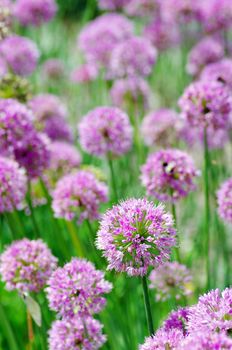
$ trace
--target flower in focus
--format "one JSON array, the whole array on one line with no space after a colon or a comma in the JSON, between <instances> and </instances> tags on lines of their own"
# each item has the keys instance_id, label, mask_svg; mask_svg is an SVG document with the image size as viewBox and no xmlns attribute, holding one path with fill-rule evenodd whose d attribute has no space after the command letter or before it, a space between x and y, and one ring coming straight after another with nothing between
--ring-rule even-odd
<instances>
[{"instance_id":1,"label":"flower in focus","mask_svg":"<svg viewBox=\"0 0 232 350\"><path fill-rule=\"evenodd\" d=\"M97 78L98 74L98 70L97 66L91 63L92 64L84 64L75 69L71 74L71 79L73 82L80 83L84 83L95 80Z\"/></svg>"},{"instance_id":2,"label":"flower in focus","mask_svg":"<svg viewBox=\"0 0 232 350\"><path fill-rule=\"evenodd\" d=\"M65 350L81 350L79 349L88 350L97 350L105 343L106 339L105 335L102 334L102 326L100 322L90 317L83 319L79 317L75 317L70 319L58 320L53 323L51 328L49 331L49 350L56 350L60 349Z\"/></svg>"},{"instance_id":3,"label":"flower in focus","mask_svg":"<svg viewBox=\"0 0 232 350\"><path fill-rule=\"evenodd\" d=\"M191 281L192 277L189 270L187 269L185 265L182 265L176 262L167 262L152 271L149 278L150 280L150 288L155 289L156 291L156 297L157 301L164 301L170 298L174 298L177 300L181 299L184 296L188 296L192 292L188 285Z\"/></svg>"},{"instance_id":4,"label":"flower in focus","mask_svg":"<svg viewBox=\"0 0 232 350\"><path fill-rule=\"evenodd\" d=\"M86 316L98 313L105 307L106 300L102 295L111 291L112 287L111 283L105 280L103 272L95 269L94 265L92 263L82 259L73 258L70 262L64 265L64 267L56 269L49 280L46 290L50 308L59 313L60 316L69 318L77 315L82 316Z\"/></svg>"},{"instance_id":5,"label":"flower in focus","mask_svg":"<svg viewBox=\"0 0 232 350\"><path fill-rule=\"evenodd\" d=\"M189 312L189 308L187 307L184 308L179 308L175 311L172 311L164 322L162 326L162 329L164 329L164 331L169 331L172 329L177 329L183 332L184 337L187 333L187 325Z\"/></svg>"},{"instance_id":6,"label":"flower in focus","mask_svg":"<svg viewBox=\"0 0 232 350\"><path fill-rule=\"evenodd\" d=\"M199 75L203 68L207 65L211 63L213 63L223 58L224 54L224 48L221 42L212 37L205 37L193 47L188 56L187 66L186 69L189 74L195 76Z\"/></svg>"},{"instance_id":7,"label":"flower in focus","mask_svg":"<svg viewBox=\"0 0 232 350\"><path fill-rule=\"evenodd\" d=\"M97 234L97 248L103 251L103 256L108 260L108 269L124 272L131 276L136 275L145 275L150 266L157 267L170 257L171 248L176 244L175 232L172 216L168 213L166 213L162 205L157 206L145 199L129 199L115 206L104 214L100 224L100 228Z\"/></svg>"},{"instance_id":8,"label":"flower in focus","mask_svg":"<svg viewBox=\"0 0 232 350\"><path fill-rule=\"evenodd\" d=\"M39 57L39 52L37 47L35 43L31 40L27 38L16 35L11 35L3 40L0 44L0 53L4 58L9 66L13 71L14 73L23 76L31 75L36 68Z\"/></svg>"},{"instance_id":9,"label":"flower in focus","mask_svg":"<svg viewBox=\"0 0 232 350\"><path fill-rule=\"evenodd\" d=\"M159 200L164 201L175 201L183 197L187 196L189 192L195 190L196 187L194 181L199 174L199 173L196 169L192 158L186 153L177 149L167 149L165 150L161 150L154 153L149 156L146 162L142 167L141 181L146 190L148 195L153 196Z\"/></svg>"},{"instance_id":10,"label":"flower in focus","mask_svg":"<svg viewBox=\"0 0 232 350\"><path fill-rule=\"evenodd\" d=\"M147 146L152 146L158 144L164 146L164 147L172 145L176 138L176 130L178 122L178 114L173 110L163 108L159 110L152 112L145 116L142 122L141 129L144 141Z\"/></svg>"},{"instance_id":11,"label":"flower in focus","mask_svg":"<svg viewBox=\"0 0 232 350\"><path fill-rule=\"evenodd\" d=\"M131 148L132 142L132 128L127 114L115 107L97 107L84 116L78 126L81 147L86 152L100 157L106 155L119 156L127 152Z\"/></svg>"},{"instance_id":12,"label":"flower in focus","mask_svg":"<svg viewBox=\"0 0 232 350\"><path fill-rule=\"evenodd\" d=\"M200 76L201 80L209 80L218 81L226 85L231 89L232 89L232 59L226 58L223 59L217 62L209 64L204 68Z\"/></svg>"},{"instance_id":13,"label":"flower in focus","mask_svg":"<svg viewBox=\"0 0 232 350\"><path fill-rule=\"evenodd\" d=\"M75 219L80 223L86 219L91 220L96 220L99 216L99 208L100 204L107 201L108 197L108 189L106 185L102 182L97 180L97 179L93 174L88 171L81 170L74 173L65 176L59 180L53 193L53 201L52 206L56 217L60 217L64 218L69 221Z\"/></svg>"},{"instance_id":14,"label":"flower in focus","mask_svg":"<svg viewBox=\"0 0 232 350\"><path fill-rule=\"evenodd\" d=\"M48 22L55 16L57 8L56 3L54 0L17 0L15 4L14 10L14 14L17 19L22 25L27 26L27 25L38 26L42 25L44 23Z\"/></svg>"},{"instance_id":15,"label":"flower in focus","mask_svg":"<svg viewBox=\"0 0 232 350\"><path fill-rule=\"evenodd\" d=\"M62 60L53 58L54 59L49 59L44 62L42 67L42 71L45 78L53 80L57 80L61 78L65 75L65 68L64 63Z\"/></svg>"},{"instance_id":16,"label":"flower in focus","mask_svg":"<svg viewBox=\"0 0 232 350\"><path fill-rule=\"evenodd\" d=\"M223 183L217 193L218 209L219 214L221 218L227 222L232 223L232 177L225 182Z\"/></svg>"},{"instance_id":17,"label":"flower in focus","mask_svg":"<svg viewBox=\"0 0 232 350\"><path fill-rule=\"evenodd\" d=\"M22 293L27 292L38 292L43 288L55 267L56 269L57 260L53 255L45 243L41 240L30 240L26 238L18 241L14 241L0 256L0 273L4 282L6 282L6 288L9 290L17 290Z\"/></svg>"},{"instance_id":18,"label":"flower in focus","mask_svg":"<svg viewBox=\"0 0 232 350\"><path fill-rule=\"evenodd\" d=\"M202 332L196 332L186 337L183 341L178 349L181 350L231 350L232 348L232 340L229 336L224 333L216 333L214 334L205 332L201 333Z\"/></svg>"},{"instance_id":19,"label":"flower in focus","mask_svg":"<svg viewBox=\"0 0 232 350\"><path fill-rule=\"evenodd\" d=\"M141 37L137 37L133 36L133 37L127 39L115 46L113 50L110 62L109 75L115 78L131 77L136 76L141 76L141 77L149 75L151 73L157 58L157 51L156 49L147 38Z\"/></svg>"},{"instance_id":20,"label":"flower in focus","mask_svg":"<svg viewBox=\"0 0 232 350\"><path fill-rule=\"evenodd\" d=\"M9 212L13 211L15 209L20 209L20 208L25 197L27 188L26 184L27 180L25 175L25 171L19 167L18 163L13 160L8 159L4 157L0 156L0 213Z\"/></svg>"},{"instance_id":21,"label":"flower in focus","mask_svg":"<svg viewBox=\"0 0 232 350\"><path fill-rule=\"evenodd\" d=\"M177 329L171 329L170 331L158 330L155 334L154 336L149 337L146 339L144 344L139 347L139 350L167 350L165 349L172 350L179 349L179 346L184 337L183 336L182 332Z\"/></svg>"}]
</instances>

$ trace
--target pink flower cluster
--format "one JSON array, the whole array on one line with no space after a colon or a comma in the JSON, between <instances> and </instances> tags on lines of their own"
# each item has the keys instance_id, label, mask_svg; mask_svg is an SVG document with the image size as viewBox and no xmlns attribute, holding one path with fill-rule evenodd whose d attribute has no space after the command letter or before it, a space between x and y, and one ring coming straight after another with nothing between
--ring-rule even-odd
<instances>
[{"instance_id":1,"label":"pink flower cluster","mask_svg":"<svg viewBox=\"0 0 232 350\"><path fill-rule=\"evenodd\" d=\"M224 84L230 88L231 90L232 88L232 59L228 58L222 58L224 59L218 61L214 63L208 64L202 71L200 78L202 80L209 80L218 81Z\"/></svg>"},{"instance_id":2,"label":"pink flower cluster","mask_svg":"<svg viewBox=\"0 0 232 350\"><path fill-rule=\"evenodd\" d=\"M221 218L227 222L232 223L232 178L229 179L223 183L217 193L218 209L219 214Z\"/></svg>"}]
</instances>

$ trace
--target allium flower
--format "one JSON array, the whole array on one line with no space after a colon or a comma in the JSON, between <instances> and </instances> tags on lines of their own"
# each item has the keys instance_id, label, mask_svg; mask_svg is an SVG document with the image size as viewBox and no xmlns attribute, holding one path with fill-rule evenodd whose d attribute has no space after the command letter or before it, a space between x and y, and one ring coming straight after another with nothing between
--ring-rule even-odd
<instances>
[{"instance_id":1,"label":"allium flower","mask_svg":"<svg viewBox=\"0 0 232 350\"><path fill-rule=\"evenodd\" d=\"M199 174L194 165L193 159L186 153L177 149L168 149L164 150L161 150L154 153L149 156L146 163L142 167L142 172L141 179L143 186L145 186L148 195L153 196L162 201L175 201L183 197L187 196L189 192L195 190L194 180Z\"/></svg>"},{"instance_id":2,"label":"allium flower","mask_svg":"<svg viewBox=\"0 0 232 350\"><path fill-rule=\"evenodd\" d=\"M162 51L175 46L180 42L180 34L179 29L175 22L174 21L170 21L164 20L160 18L155 18L152 22L145 27L144 32L144 37L148 38L151 42L158 50Z\"/></svg>"},{"instance_id":3,"label":"allium flower","mask_svg":"<svg viewBox=\"0 0 232 350\"><path fill-rule=\"evenodd\" d=\"M103 272L95 269L94 265L92 263L82 259L73 258L70 262L64 265L64 267L55 270L48 282L48 286L46 290L50 308L58 313L63 317L72 317L76 315L84 316L98 313L105 307L106 300L102 295L111 291L112 287L111 283L105 280Z\"/></svg>"},{"instance_id":4,"label":"allium flower","mask_svg":"<svg viewBox=\"0 0 232 350\"><path fill-rule=\"evenodd\" d=\"M14 161L0 156L0 213L13 211L15 208L20 209L21 205L26 193L26 180L25 171L19 168L19 164Z\"/></svg>"},{"instance_id":5,"label":"allium flower","mask_svg":"<svg viewBox=\"0 0 232 350\"><path fill-rule=\"evenodd\" d=\"M20 292L39 292L45 285L52 272L56 267L57 260L53 255L45 243L41 240L30 240L26 238L18 241L14 241L0 256L0 273L4 282L6 282L6 288L9 290L17 290Z\"/></svg>"},{"instance_id":6,"label":"allium flower","mask_svg":"<svg viewBox=\"0 0 232 350\"><path fill-rule=\"evenodd\" d=\"M49 59L45 61L42 67L42 71L44 76L48 79L56 80L62 78L65 74L65 66L63 61L62 60L53 58L54 59Z\"/></svg>"},{"instance_id":7,"label":"allium flower","mask_svg":"<svg viewBox=\"0 0 232 350\"><path fill-rule=\"evenodd\" d=\"M168 332L173 329L181 330L184 336L187 334L187 324L189 312L189 308L187 307L184 308L180 308L176 310L178 311L172 311L164 322L162 326L162 329L164 329L164 331Z\"/></svg>"},{"instance_id":8,"label":"allium flower","mask_svg":"<svg viewBox=\"0 0 232 350\"><path fill-rule=\"evenodd\" d=\"M52 327L49 331L49 350L97 350L105 343L106 339L105 335L102 334L102 326L100 322L90 317L83 319L79 317L74 317L74 318L63 320L58 320L53 323Z\"/></svg>"},{"instance_id":9,"label":"allium flower","mask_svg":"<svg viewBox=\"0 0 232 350\"><path fill-rule=\"evenodd\" d=\"M31 74L36 68L39 57L39 52L37 47L35 43L31 40L27 38L15 35L11 35L3 40L0 44L0 53L5 59L7 63L14 73L22 76L26 76Z\"/></svg>"},{"instance_id":10,"label":"allium flower","mask_svg":"<svg viewBox=\"0 0 232 350\"><path fill-rule=\"evenodd\" d=\"M40 94L35 96L30 100L28 104L31 109L38 120L38 121L42 122L52 117L66 118L67 116L67 111L66 107L59 98L58 96L50 94Z\"/></svg>"},{"instance_id":11,"label":"allium flower","mask_svg":"<svg viewBox=\"0 0 232 350\"><path fill-rule=\"evenodd\" d=\"M206 1L202 2L201 7L201 21L205 30L208 32L217 32L220 30L225 30L231 27L232 23L232 4L230 0L208 0L210 1Z\"/></svg>"},{"instance_id":12,"label":"allium flower","mask_svg":"<svg viewBox=\"0 0 232 350\"><path fill-rule=\"evenodd\" d=\"M106 185L102 182L97 180L95 176L91 173L87 171L79 171L65 176L59 180L53 193L53 201L52 206L56 217L61 217L67 220L71 220L76 219L80 223L85 219L92 220L96 220L99 216L99 206L102 202L106 202L108 198L108 189Z\"/></svg>"},{"instance_id":13,"label":"allium flower","mask_svg":"<svg viewBox=\"0 0 232 350\"><path fill-rule=\"evenodd\" d=\"M115 107L97 107L86 115L79 124L78 128L80 139L80 143L84 151L86 152L100 157L106 155L119 156L127 152L131 148L132 142L132 128L127 114Z\"/></svg>"},{"instance_id":14,"label":"allium flower","mask_svg":"<svg viewBox=\"0 0 232 350\"><path fill-rule=\"evenodd\" d=\"M157 267L170 257L171 248L175 246L176 242L175 236L176 232L173 226L173 220L171 215L165 212L164 207L160 205L156 207L153 203L145 199L129 199L115 206L104 214L100 224L100 228L97 234L97 248L103 251L103 256L108 260L108 269L124 272L131 276L136 275L145 275L150 266Z\"/></svg>"},{"instance_id":15,"label":"allium flower","mask_svg":"<svg viewBox=\"0 0 232 350\"><path fill-rule=\"evenodd\" d=\"M217 191L218 210L220 217L224 220L228 222L232 223L232 177L222 184L218 192Z\"/></svg>"},{"instance_id":16,"label":"allium flower","mask_svg":"<svg viewBox=\"0 0 232 350\"><path fill-rule=\"evenodd\" d=\"M109 13L101 16L87 24L82 30L78 38L78 45L85 55L88 61L102 64L103 66L107 66L111 57L111 53L116 44L124 40L132 35L133 31L133 25L127 18L122 15L117 14L113 13Z\"/></svg>"},{"instance_id":17,"label":"allium flower","mask_svg":"<svg viewBox=\"0 0 232 350\"><path fill-rule=\"evenodd\" d=\"M217 62L213 63L212 63L206 66L203 70L200 77L203 80L211 80L218 81L226 85L231 89L232 89L232 59L226 58L225 58Z\"/></svg>"},{"instance_id":18,"label":"allium flower","mask_svg":"<svg viewBox=\"0 0 232 350\"><path fill-rule=\"evenodd\" d=\"M196 1L188 0L169 0L167 1L161 1L161 9L162 17L168 20L176 21L178 23L188 23L194 20L200 20L202 15L202 0L194 0Z\"/></svg>"},{"instance_id":19,"label":"allium flower","mask_svg":"<svg viewBox=\"0 0 232 350\"><path fill-rule=\"evenodd\" d=\"M109 76L120 78L130 76L145 76L149 75L152 71L153 67L156 62L157 56L157 51L156 49L147 38L141 37L136 37L134 36L116 45L112 52L109 71Z\"/></svg>"},{"instance_id":20,"label":"allium flower","mask_svg":"<svg viewBox=\"0 0 232 350\"><path fill-rule=\"evenodd\" d=\"M212 37L205 37L193 47L188 56L188 60L186 69L188 73L195 76L199 75L199 74L206 65L217 61L223 58L224 52L224 48L221 42L216 39Z\"/></svg>"},{"instance_id":21,"label":"allium flower","mask_svg":"<svg viewBox=\"0 0 232 350\"><path fill-rule=\"evenodd\" d=\"M75 69L71 74L71 80L74 82L79 83L83 83L95 80L97 78L98 74L98 70L97 66L91 63L87 64L85 64Z\"/></svg>"},{"instance_id":22,"label":"allium flower","mask_svg":"<svg viewBox=\"0 0 232 350\"><path fill-rule=\"evenodd\" d=\"M176 262L167 262L152 271L149 278L150 280L150 288L155 289L156 291L156 300L159 301L159 300L164 301L170 298L180 299L184 296L188 296L192 292L188 285L191 281L192 277L189 270L187 269L185 265L182 265Z\"/></svg>"},{"instance_id":23,"label":"allium flower","mask_svg":"<svg viewBox=\"0 0 232 350\"><path fill-rule=\"evenodd\" d=\"M160 6L162 0L129 0L128 2L127 0L127 5L125 7L125 12L130 16L147 17L151 17L155 15L159 12Z\"/></svg>"},{"instance_id":24,"label":"allium flower","mask_svg":"<svg viewBox=\"0 0 232 350\"><path fill-rule=\"evenodd\" d=\"M123 108L129 108L129 106L136 104L141 104L145 108L147 108L149 104L149 96L151 95L151 91L149 85L144 79L136 77L131 78L123 79L116 80L113 85L110 91L111 97L114 105Z\"/></svg>"},{"instance_id":25,"label":"allium flower","mask_svg":"<svg viewBox=\"0 0 232 350\"><path fill-rule=\"evenodd\" d=\"M142 122L141 130L145 144L148 146L150 146L158 144L166 147L171 145L175 141L176 137L176 129L179 117L177 113L173 110L163 108L159 110L152 112L145 116Z\"/></svg>"},{"instance_id":26,"label":"allium flower","mask_svg":"<svg viewBox=\"0 0 232 350\"><path fill-rule=\"evenodd\" d=\"M98 4L100 9L107 10L115 10L123 8L128 2L132 0L98 0Z\"/></svg>"},{"instance_id":27,"label":"allium flower","mask_svg":"<svg viewBox=\"0 0 232 350\"><path fill-rule=\"evenodd\" d=\"M198 303L190 308L188 325L188 329L189 333L194 333L199 331L206 333L213 332L218 333L222 331L232 330L232 311L231 307L232 301L232 288L227 288L222 292L220 292L219 289L213 290L206 294L200 297Z\"/></svg>"},{"instance_id":28,"label":"allium flower","mask_svg":"<svg viewBox=\"0 0 232 350\"><path fill-rule=\"evenodd\" d=\"M231 94L228 88L219 82L211 81L200 81L191 84L188 86L179 101L179 105L182 111L183 116L188 122L190 127L197 127L203 129L210 125L215 129L220 128L227 128L229 120L232 109L232 99Z\"/></svg>"},{"instance_id":29,"label":"allium flower","mask_svg":"<svg viewBox=\"0 0 232 350\"><path fill-rule=\"evenodd\" d=\"M46 22L49 22L55 15L57 8L55 0L17 0L16 4L15 5L15 10L14 12L15 16L21 24L25 26L30 25L35 26L39 26Z\"/></svg>"},{"instance_id":30,"label":"allium flower","mask_svg":"<svg viewBox=\"0 0 232 350\"><path fill-rule=\"evenodd\" d=\"M201 333L202 332L198 332L190 335L183 340L178 349L181 350L231 350L232 348L232 340L230 337L223 333L217 333L213 334L205 332Z\"/></svg>"},{"instance_id":31,"label":"allium flower","mask_svg":"<svg viewBox=\"0 0 232 350\"><path fill-rule=\"evenodd\" d=\"M183 336L182 332L176 329L173 329L167 332L163 330L158 330L154 336L150 337L147 338L144 344L139 347L139 350L166 350L166 349L170 350L174 350L179 349L179 346L184 337Z\"/></svg>"},{"instance_id":32,"label":"allium flower","mask_svg":"<svg viewBox=\"0 0 232 350\"><path fill-rule=\"evenodd\" d=\"M54 141L60 141L73 142L73 132L70 125L68 123L65 119L60 117L53 116L49 118L44 122L44 127L43 132L47 134L50 139Z\"/></svg>"}]
</instances>

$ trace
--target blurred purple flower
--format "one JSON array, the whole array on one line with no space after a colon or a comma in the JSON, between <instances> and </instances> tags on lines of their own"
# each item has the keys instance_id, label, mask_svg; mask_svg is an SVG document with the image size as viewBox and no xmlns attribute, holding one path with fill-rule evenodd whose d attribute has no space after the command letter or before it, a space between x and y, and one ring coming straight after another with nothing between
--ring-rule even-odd
<instances>
[{"instance_id":1,"label":"blurred purple flower","mask_svg":"<svg viewBox=\"0 0 232 350\"><path fill-rule=\"evenodd\" d=\"M218 209L219 214L221 218L227 222L232 223L232 178L229 178L228 180L223 183L217 193Z\"/></svg>"},{"instance_id":2,"label":"blurred purple flower","mask_svg":"<svg viewBox=\"0 0 232 350\"><path fill-rule=\"evenodd\" d=\"M88 63L90 64L84 64L76 68L71 74L71 80L76 83L83 83L95 80L97 78L98 74L98 70L97 66L92 63Z\"/></svg>"},{"instance_id":3,"label":"blurred purple flower","mask_svg":"<svg viewBox=\"0 0 232 350\"><path fill-rule=\"evenodd\" d=\"M231 89L232 89L232 59L226 58L223 59L217 62L209 64L203 69L201 74L200 79L205 80L209 80L218 81L226 85Z\"/></svg>"},{"instance_id":4,"label":"blurred purple flower","mask_svg":"<svg viewBox=\"0 0 232 350\"><path fill-rule=\"evenodd\" d=\"M49 59L44 62L42 66L42 72L45 78L53 80L56 80L62 78L65 74L65 66L63 61L62 60L53 58L54 59Z\"/></svg>"}]
</instances>

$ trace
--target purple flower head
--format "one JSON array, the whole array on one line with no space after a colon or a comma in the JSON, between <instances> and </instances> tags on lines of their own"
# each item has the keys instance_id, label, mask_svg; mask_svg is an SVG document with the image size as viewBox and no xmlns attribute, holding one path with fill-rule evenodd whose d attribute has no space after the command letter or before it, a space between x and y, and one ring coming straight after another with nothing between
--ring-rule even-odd
<instances>
[{"instance_id":1,"label":"purple flower head","mask_svg":"<svg viewBox=\"0 0 232 350\"><path fill-rule=\"evenodd\" d=\"M64 119L67 117L67 111L66 107L59 98L58 96L50 94L40 94L35 96L30 100L28 104L31 109L39 122L42 122L52 117L57 117Z\"/></svg>"},{"instance_id":2,"label":"purple flower head","mask_svg":"<svg viewBox=\"0 0 232 350\"><path fill-rule=\"evenodd\" d=\"M15 208L20 209L26 193L26 180L25 171L19 168L19 164L12 160L0 156L0 213L9 212L13 211Z\"/></svg>"},{"instance_id":3,"label":"purple flower head","mask_svg":"<svg viewBox=\"0 0 232 350\"><path fill-rule=\"evenodd\" d=\"M132 128L127 114L115 107L97 107L84 116L78 126L80 141L83 150L90 154L100 157L110 155L115 156L119 156L129 151L132 144Z\"/></svg>"},{"instance_id":4,"label":"purple flower head","mask_svg":"<svg viewBox=\"0 0 232 350\"><path fill-rule=\"evenodd\" d=\"M124 272L131 276L138 275L145 275L150 266L157 267L170 257L171 249L176 243L176 232L173 226L173 220L171 215L165 212L163 205L157 206L145 199L134 199L132 198L114 206L104 214L100 224L100 228L97 234L97 248L103 251L103 256L108 260L108 269Z\"/></svg>"},{"instance_id":5,"label":"purple flower head","mask_svg":"<svg viewBox=\"0 0 232 350\"><path fill-rule=\"evenodd\" d=\"M133 25L127 18L122 15L113 13L105 14L92 21L83 28L79 35L78 40L78 45L85 55L88 61L100 64L104 66L108 66L112 51L115 46L120 42L131 36L133 32Z\"/></svg>"},{"instance_id":6,"label":"purple flower head","mask_svg":"<svg viewBox=\"0 0 232 350\"><path fill-rule=\"evenodd\" d=\"M106 185L102 182L98 180L93 174L88 171L81 170L74 173L65 176L59 180L53 193L53 201L52 206L56 217L60 217L64 218L69 221L75 219L80 223L85 219L92 220L96 220L99 216L99 208L100 204L107 201L108 197L108 189Z\"/></svg>"},{"instance_id":7,"label":"purple flower head","mask_svg":"<svg viewBox=\"0 0 232 350\"><path fill-rule=\"evenodd\" d=\"M232 59L226 58L225 58L217 62L213 63L212 63L206 66L203 70L200 77L203 80L211 80L218 81L226 85L231 89L232 89Z\"/></svg>"},{"instance_id":8,"label":"purple flower head","mask_svg":"<svg viewBox=\"0 0 232 350\"><path fill-rule=\"evenodd\" d=\"M50 308L59 313L60 316L68 318L75 316L73 315L85 316L92 315L101 311L104 307L106 303L106 299L102 295L111 291L112 287L111 283L105 280L103 272L95 269L94 265L92 263L82 259L73 258L70 262L64 265L64 267L55 270L48 282L48 286L46 290Z\"/></svg>"},{"instance_id":9,"label":"purple flower head","mask_svg":"<svg viewBox=\"0 0 232 350\"><path fill-rule=\"evenodd\" d=\"M44 23L48 22L55 16L57 8L55 0L17 0L16 4L15 5L14 12L15 16L20 23L25 26L30 25L35 26L39 26L43 24Z\"/></svg>"},{"instance_id":10,"label":"purple flower head","mask_svg":"<svg viewBox=\"0 0 232 350\"><path fill-rule=\"evenodd\" d=\"M216 32L217 32L221 30L226 30L230 28L232 24L232 2L229 0L209 0L207 1L202 1L201 8L201 20L204 30L209 33Z\"/></svg>"},{"instance_id":11,"label":"purple flower head","mask_svg":"<svg viewBox=\"0 0 232 350\"><path fill-rule=\"evenodd\" d=\"M141 104L145 108L147 108L149 104L149 98L151 94L150 88L148 84L144 79L137 77L132 77L125 79L120 79L115 81L110 91L111 97L114 105L123 108L127 109L132 104Z\"/></svg>"},{"instance_id":12,"label":"purple flower head","mask_svg":"<svg viewBox=\"0 0 232 350\"><path fill-rule=\"evenodd\" d=\"M173 329L177 329L183 332L184 337L187 333L187 325L189 312L189 308L187 307L184 308L180 308L176 311L172 311L164 322L162 326L162 329L164 329L164 331L168 332Z\"/></svg>"},{"instance_id":13,"label":"purple flower head","mask_svg":"<svg viewBox=\"0 0 232 350\"><path fill-rule=\"evenodd\" d=\"M36 68L39 57L39 52L37 47L35 43L31 40L27 38L15 35L11 35L3 40L0 44L0 53L4 58L9 66L13 71L14 73L23 76L31 75Z\"/></svg>"},{"instance_id":14,"label":"purple flower head","mask_svg":"<svg viewBox=\"0 0 232 350\"><path fill-rule=\"evenodd\" d=\"M113 11L119 9L123 8L128 2L132 0L98 0L98 4L100 9Z\"/></svg>"},{"instance_id":15,"label":"purple flower head","mask_svg":"<svg viewBox=\"0 0 232 350\"><path fill-rule=\"evenodd\" d=\"M139 347L139 350L175 350L179 349L179 346L184 338L182 332L177 329L172 329L169 331L165 331L161 329L157 331L155 335L147 338L146 339L145 343Z\"/></svg>"},{"instance_id":16,"label":"purple flower head","mask_svg":"<svg viewBox=\"0 0 232 350\"><path fill-rule=\"evenodd\" d=\"M92 81L96 79L98 75L98 69L96 65L92 63L88 63L90 64L84 64L75 69L71 74L71 80L76 83L84 83Z\"/></svg>"},{"instance_id":17,"label":"purple flower head","mask_svg":"<svg viewBox=\"0 0 232 350\"><path fill-rule=\"evenodd\" d=\"M116 45L112 53L109 71L109 75L115 78L131 77L136 76L141 76L141 77L149 75L151 73L157 58L157 51L156 49L147 38L141 37L137 37L133 36L133 37L127 39Z\"/></svg>"},{"instance_id":18,"label":"purple flower head","mask_svg":"<svg viewBox=\"0 0 232 350\"><path fill-rule=\"evenodd\" d=\"M162 15L165 19L174 21L178 23L188 23L194 20L200 20L202 15L201 10L202 12L202 0L194 0L196 1L188 0L169 0L167 1L161 1L161 9Z\"/></svg>"},{"instance_id":19,"label":"purple flower head","mask_svg":"<svg viewBox=\"0 0 232 350\"><path fill-rule=\"evenodd\" d=\"M154 153L149 156L146 163L142 167L141 181L146 190L148 195L153 196L159 200L164 201L175 201L183 197L187 196L189 192L195 190L194 180L199 174L194 165L193 159L186 153L177 149L167 149L165 150L161 150Z\"/></svg>"},{"instance_id":20,"label":"purple flower head","mask_svg":"<svg viewBox=\"0 0 232 350\"><path fill-rule=\"evenodd\" d=\"M232 223L232 178L229 179L223 183L217 193L218 209L219 214L221 218L227 222Z\"/></svg>"},{"instance_id":21,"label":"purple flower head","mask_svg":"<svg viewBox=\"0 0 232 350\"><path fill-rule=\"evenodd\" d=\"M18 241L14 241L0 256L0 273L4 282L6 282L6 288L9 290L17 290L22 293L27 292L39 292L45 285L53 270L56 268L57 260L53 255L45 243L41 240L30 240L26 238Z\"/></svg>"},{"instance_id":22,"label":"purple flower head","mask_svg":"<svg viewBox=\"0 0 232 350\"><path fill-rule=\"evenodd\" d=\"M65 66L63 61L62 60L53 58L54 59L49 59L44 62L42 68L43 76L48 79L55 80L57 80L65 76Z\"/></svg>"},{"instance_id":23,"label":"purple flower head","mask_svg":"<svg viewBox=\"0 0 232 350\"><path fill-rule=\"evenodd\" d=\"M44 122L44 127L43 132L46 133L49 138L54 141L60 141L73 142L74 136L73 137L73 132L71 127L65 119L60 117L53 116L49 118Z\"/></svg>"},{"instance_id":24,"label":"purple flower head","mask_svg":"<svg viewBox=\"0 0 232 350\"><path fill-rule=\"evenodd\" d=\"M214 332L228 331L232 329L232 288L227 288L222 292L220 292L219 289L213 290L206 294L200 297L198 303L189 309L189 313L188 330L190 334L200 331L205 333Z\"/></svg>"},{"instance_id":25,"label":"purple flower head","mask_svg":"<svg viewBox=\"0 0 232 350\"><path fill-rule=\"evenodd\" d=\"M129 16L148 17L153 17L158 13L160 9L160 5L162 1L163 0L129 0L128 2L127 0L127 4L125 7L125 11Z\"/></svg>"},{"instance_id":26,"label":"purple flower head","mask_svg":"<svg viewBox=\"0 0 232 350\"><path fill-rule=\"evenodd\" d=\"M232 350L232 340L230 337L223 333L215 333L215 334L204 332L198 332L191 334L185 338L178 349L181 350Z\"/></svg>"},{"instance_id":27,"label":"purple flower head","mask_svg":"<svg viewBox=\"0 0 232 350\"><path fill-rule=\"evenodd\" d=\"M106 339L105 335L102 334L102 326L100 322L90 317L83 319L79 317L75 317L70 319L58 320L53 323L51 328L49 331L49 350L97 350L105 343Z\"/></svg>"},{"instance_id":28,"label":"purple flower head","mask_svg":"<svg viewBox=\"0 0 232 350\"><path fill-rule=\"evenodd\" d=\"M149 278L150 280L150 288L155 289L156 291L156 301L163 301L167 300L171 298L175 298L177 300L181 299L184 296L188 296L192 292L188 285L191 281L192 277L189 270L187 269L185 265L182 265L176 262L167 262L152 271Z\"/></svg>"},{"instance_id":29,"label":"purple flower head","mask_svg":"<svg viewBox=\"0 0 232 350\"><path fill-rule=\"evenodd\" d=\"M205 37L194 46L190 52L188 56L188 60L186 69L188 73L195 76L199 75L203 68L208 64L213 63L223 58L224 52L224 48L221 42L216 39L212 37Z\"/></svg>"},{"instance_id":30,"label":"purple flower head","mask_svg":"<svg viewBox=\"0 0 232 350\"><path fill-rule=\"evenodd\" d=\"M173 110L163 108L159 110L152 112L145 116L142 122L141 130L145 144L148 146L150 146L158 144L164 147L169 146L175 141L176 137L176 129L179 117L177 113Z\"/></svg>"},{"instance_id":31,"label":"purple flower head","mask_svg":"<svg viewBox=\"0 0 232 350\"><path fill-rule=\"evenodd\" d=\"M197 127L203 129L210 125L215 129L220 128L226 128L228 125L232 109L232 99L231 94L229 89L220 82L212 81L208 81L199 81L191 84L187 87L179 101L179 105L182 111L182 115L188 122L190 127Z\"/></svg>"}]
</instances>

